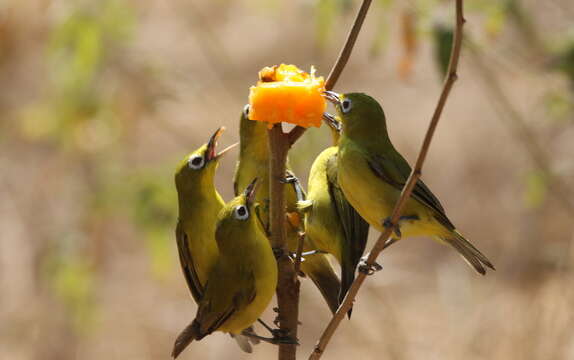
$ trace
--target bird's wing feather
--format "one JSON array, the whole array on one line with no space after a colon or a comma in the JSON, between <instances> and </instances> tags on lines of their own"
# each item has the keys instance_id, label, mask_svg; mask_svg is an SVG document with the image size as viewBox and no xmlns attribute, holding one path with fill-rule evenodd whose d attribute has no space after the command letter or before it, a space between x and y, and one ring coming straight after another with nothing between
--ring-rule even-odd
<instances>
[{"instance_id":1,"label":"bird's wing feather","mask_svg":"<svg viewBox=\"0 0 574 360\"><path fill-rule=\"evenodd\" d=\"M406 182L411 171L411 167L403 157L398 152L396 157L391 158L378 154L370 156L368 162L370 167L376 175L384 181L401 191ZM434 215L437 220L448 228L453 230L455 227L446 215L444 208L436 197L422 180L418 180L414 188L411 196L434 211Z\"/></svg>"},{"instance_id":2,"label":"bird's wing feather","mask_svg":"<svg viewBox=\"0 0 574 360\"><path fill-rule=\"evenodd\" d=\"M222 282L221 276L217 276L218 282L212 284L211 290L209 280L206 284L205 291L205 296L202 300L195 320L200 324L200 332L203 336L211 333L221 327L234 313L239 312L254 300L256 296L255 281L254 273L250 272L244 277L242 276L238 277L239 281L227 282ZM222 296L223 293L228 296Z\"/></svg>"},{"instance_id":3,"label":"bird's wing feather","mask_svg":"<svg viewBox=\"0 0 574 360\"><path fill-rule=\"evenodd\" d=\"M363 254L366 246L368 235L369 225L350 204L345 197L337 181L337 155L335 154L327 160L327 180L329 192L335 211L342 226L344 233L345 241L342 245L341 253L342 261L342 269L341 280L342 278L340 301L344 296L353 282L355 269Z\"/></svg>"},{"instance_id":4,"label":"bird's wing feather","mask_svg":"<svg viewBox=\"0 0 574 360\"><path fill-rule=\"evenodd\" d=\"M199 302L203 293L203 289L196 272L190 250L188 244L188 238L180 221L178 221L176 228L176 238L181 266L187 283L192 295L196 302Z\"/></svg>"}]
</instances>

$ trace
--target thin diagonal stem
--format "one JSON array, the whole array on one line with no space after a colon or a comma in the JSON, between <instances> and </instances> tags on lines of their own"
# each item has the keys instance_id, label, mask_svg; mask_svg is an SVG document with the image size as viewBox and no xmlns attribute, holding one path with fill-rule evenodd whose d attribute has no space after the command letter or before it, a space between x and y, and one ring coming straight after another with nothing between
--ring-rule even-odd
<instances>
[{"instance_id":1,"label":"thin diagonal stem","mask_svg":"<svg viewBox=\"0 0 574 360\"><path fill-rule=\"evenodd\" d=\"M325 89L329 90L333 89L335 85L346 65L351 55L354 46L360 32L362 26L367 14L372 0L363 0L362 4L358 12L352 27L348 35L344 45L339 54L338 57L329 74L325 84ZM290 145L293 145L303 134L307 129L301 126L297 126L289 132L288 136Z\"/></svg>"},{"instance_id":2,"label":"thin diagonal stem","mask_svg":"<svg viewBox=\"0 0 574 360\"><path fill-rule=\"evenodd\" d=\"M380 236L370 253L366 262L368 266L373 266L380 252L384 249L385 243L392 233L393 229L397 224L403 207L410 196L415 185L421 175L421 171L430 146L431 141L452 87L457 78L457 71L462 43L463 27L464 22L463 11L463 0L456 0L456 25L454 37L454 45L452 49L447 75L442 91L428 128L415 165L401 193L401 195L395 206L390 219L390 224ZM316 360L321 357L335 332L345 315L352 306L355 298L367 275L363 272L360 272L348 292L339 308L325 329L309 358L311 360Z\"/></svg>"}]
</instances>

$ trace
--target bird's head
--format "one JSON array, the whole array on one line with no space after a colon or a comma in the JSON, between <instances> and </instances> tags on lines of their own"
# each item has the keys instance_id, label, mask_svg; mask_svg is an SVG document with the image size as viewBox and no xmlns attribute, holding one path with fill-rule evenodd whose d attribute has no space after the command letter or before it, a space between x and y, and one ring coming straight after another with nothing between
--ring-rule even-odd
<instances>
[{"instance_id":1,"label":"bird's head","mask_svg":"<svg viewBox=\"0 0 574 360\"><path fill-rule=\"evenodd\" d=\"M216 231L216 238L218 243L223 242L233 241L240 235L235 231L256 225L255 205L255 196L257 189L257 178L255 178L246 188L242 193L226 204L220 212L218 216Z\"/></svg>"},{"instance_id":2,"label":"bird's head","mask_svg":"<svg viewBox=\"0 0 574 360\"><path fill-rule=\"evenodd\" d=\"M232 145L223 150L218 153L216 151L217 141L225 129L224 127L220 127L216 131L210 138L208 142L184 158L177 168L175 179L178 190L188 189L191 186L202 186L204 181L213 184L213 178L220 158L237 144Z\"/></svg>"},{"instance_id":3,"label":"bird's head","mask_svg":"<svg viewBox=\"0 0 574 360\"><path fill-rule=\"evenodd\" d=\"M327 90L324 94L325 98L335 106L338 116L342 123L345 136L367 138L380 137L382 131L386 136L386 119L382 108L378 102L373 98L363 93L354 93L340 94Z\"/></svg>"}]
</instances>

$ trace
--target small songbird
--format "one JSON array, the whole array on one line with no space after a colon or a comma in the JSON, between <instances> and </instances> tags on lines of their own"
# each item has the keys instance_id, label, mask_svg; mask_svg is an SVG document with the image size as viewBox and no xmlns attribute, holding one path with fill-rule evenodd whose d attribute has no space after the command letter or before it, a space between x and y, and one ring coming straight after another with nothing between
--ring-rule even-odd
<instances>
[{"instance_id":1,"label":"small songbird","mask_svg":"<svg viewBox=\"0 0 574 360\"><path fill-rule=\"evenodd\" d=\"M277 264L269 242L254 214L255 180L247 186L244 192L225 205L218 214L215 235L219 251L219 255L209 274L203 295L199 301L199 305L195 319L181 334L175 342L172 357L177 357L193 340L199 340L215 331L220 331L238 335L253 324L267 307L275 292L277 283Z\"/></svg>"},{"instance_id":2,"label":"small songbird","mask_svg":"<svg viewBox=\"0 0 574 360\"><path fill-rule=\"evenodd\" d=\"M209 142L187 156L178 166L175 177L175 181L178 197L179 216L176 228L176 238L181 267L188 286L194 300L197 304L203 295L203 290L209 274L219 255L219 251L215 238L215 228L217 216L225 204L215 187L214 178L219 160L226 152L236 145L233 145L216 154L216 143L224 130L222 126L210 137ZM247 339L241 336L235 336L235 339L244 352L251 352L252 348Z\"/></svg>"},{"instance_id":3,"label":"small songbird","mask_svg":"<svg viewBox=\"0 0 574 360\"><path fill-rule=\"evenodd\" d=\"M215 187L214 178L219 160L224 153L216 154L216 143L225 128L220 128L210 137L209 142L190 154L179 164L175 177L175 181L178 197L179 216L176 231L176 238L183 272L194 299L198 301L209 272L216 260L219 253L214 235L217 215L224 205L223 200Z\"/></svg>"},{"instance_id":4,"label":"small songbird","mask_svg":"<svg viewBox=\"0 0 574 360\"><path fill-rule=\"evenodd\" d=\"M388 220L411 171L411 167L399 152L393 146L388 136L385 115L379 103L371 97L362 93L339 94L332 92L326 92L325 97L335 105L343 126L343 131L339 144L338 167L338 182L345 196L352 205L370 225L382 232L388 224ZM398 226L395 230L395 237L388 242L387 246L402 237L421 236L429 236L452 247L459 252L468 263L479 273L484 275L486 271L485 266L494 269L492 263L474 246L460 234L446 215L443 206L421 179L416 184L412 194L405 204Z\"/></svg>"},{"instance_id":5,"label":"small songbird","mask_svg":"<svg viewBox=\"0 0 574 360\"><path fill-rule=\"evenodd\" d=\"M365 249L368 237L369 225L348 202L337 182L337 160L338 146L332 146L319 153L311 168L308 183L308 192L306 200L299 202L298 206L304 214L305 235L317 249L331 254L336 258L341 267L341 289L338 300L342 302L355 277L355 271ZM325 114L326 121L331 128L335 145L337 144L339 137L338 123L330 114Z\"/></svg>"},{"instance_id":6,"label":"small songbird","mask_svg":"<svg viewBox=\"0 0 574 360\"><path fill-rule=\"evenodd\" d=\"M259 189L255 200L260 204L257 215L265 230L269 232L269 157L267 124L263 122L248 120L249 105L246 105L240 119L240 152L234 178L234 187L236 195L239 189L243 188L256 176L259 180ZM309 277L317 287L333 313L337 310L339 304L338 299L340 288L340 282L325 254L307 255L301 265L301 271ZM294 254L297 250L299 235L297 221L303 219L297 208L297 195L293 186L285 186L285 196L286 210L289 218L286 234L289 251ZM309 252L315 250L312 245L305 241L303 252ZM291 173L288 166L288 172Z\"/></svg>"}]
</instances>

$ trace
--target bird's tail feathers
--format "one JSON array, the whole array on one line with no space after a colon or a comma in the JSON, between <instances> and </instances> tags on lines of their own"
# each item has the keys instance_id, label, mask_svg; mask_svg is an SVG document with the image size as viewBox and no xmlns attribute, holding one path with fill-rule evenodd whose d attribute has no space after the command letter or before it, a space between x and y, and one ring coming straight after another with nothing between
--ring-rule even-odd
<instances>
[{"instance_id":1,"label":"bird's tail feathers","mask_svg":"<svg viewBox=\"0 0 574 360\"><path fill-rule=\"evenodd\" d=\"M174 359L178 357L181 353L192 341L201 339L199 325L199 323L195 320L185 328L180 334L175 341L173 349L171 354Z\"/></svg>"},{"instance_id":2,"label":"bird's tail feathers","mask_svg":"<svg viewBox=\"0 0 574 360\"><path fill-rule=\"evenodd\" d=\"M355 268L351 264L347 264L343 261L341 265L341 289L339 295L339 304L343 303L344 298L346 295L354 280L355 276L354 271L355 273ZM352 311L352 307L348 312L348 316L350 319ZM351 269L348 267L351 266Z\"/></svg>"},{"instance_id":3,"label":"bird's tail feathers","mask_svg":"<svg viewBox=\"0 0 574 360\"><path fill-rule=\"evenodd\" d=\"M337 311L339 304L338 300L341 284L331 265L326 257L322 254L316 254L308 257L301 265L302 271L312 280L323 296L333 314Z\"/></svg>"},{"instance_id":4,"label":"bird's tail feathers","mask_svg":"<svg viewBox=\"0 0 574 360\"><path fill-rule=\"evenodd\" d=\"M485 275L486 271L485 266L495 271L494 265L489 261L487 257L483 254L473 245L467 240L459 233L455 232L455 237L442 238L440 239L448 244L458 251L461 256L480 274Z\"/></svg>"}]
</instances>

